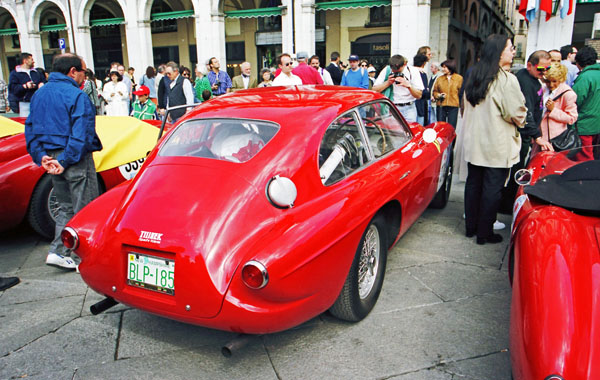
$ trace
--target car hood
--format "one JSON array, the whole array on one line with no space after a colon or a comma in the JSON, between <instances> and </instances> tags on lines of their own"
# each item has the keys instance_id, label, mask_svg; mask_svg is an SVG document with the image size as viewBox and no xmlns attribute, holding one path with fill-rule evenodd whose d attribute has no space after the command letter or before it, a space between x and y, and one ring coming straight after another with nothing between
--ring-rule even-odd
<instances>
[{"instance_id":1,"label":"car hood","mask_svg":"<svg viewBox=\"0 0 600 380\"><path fill-rule=\"evenodd\" d=\"M175 283L177 299L190 304L202 293L202 316L209 317L216 315L220 309L221 304L235 270L253 254L253 249L273 225L272 220L281 212L268 203L264 190L258 189L235 172L241 169L235 164L209 166L162 164L146 167L126 193L107 235L107 244L120 243L120 249L143 253L157 251L175 259ZM146 239L150 235L158 238Z\"/></svg>"}]
</instances>

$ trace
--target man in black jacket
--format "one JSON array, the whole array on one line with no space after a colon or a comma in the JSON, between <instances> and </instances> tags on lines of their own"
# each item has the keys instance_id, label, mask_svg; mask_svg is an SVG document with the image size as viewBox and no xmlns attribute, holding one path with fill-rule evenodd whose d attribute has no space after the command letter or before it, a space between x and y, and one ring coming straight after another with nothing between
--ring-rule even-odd
<instances>
[{"instance_id":1,"label":"man in black jacket","mask_svg":"<svg viewBox=\"0 0 600 380\"><path fill-rule=\"evenodd\" d=\"M516 183L512 179L515 172L527 165L527 159L532 143L536 143L540 146L542 150L553 150L551 144L543 139L541 131L539 127L543 116L543 103L542 82L545 72L550 68L551 62L551 58L548 52L543 50L539 50L532 53L529 57L527 63L527 67L518 71L516 75L522 92L525 98L527 110L526 123L524 127L519 131L521 135L522 141L520 153L520 161L512 167L508 184L504 190L501 208L501 212L506 213L512 213L512 204L516 195L517 187Z\"/></svg>"},{"instance_id":2,"label":"man in black jacket","mask_svg":"<svg viewBox=\"0 0 600 380\"><path fill-rule=\"evenodd\" d=\"M167 108L186 104L190 105L194 105L194 98L193 89L190 81L184 79L184 77L179 74L179 65L176 63L171 61L166 64L165 74L170 80ZM173 123L192 108L181 108L170 112L169 117Z\"/></svg>"},{"instance_id":3,"label":"man in black jacket","mask_svg":"<svg viewBox=\"0 0 600 380\"><path fill-rule=\"evenodd\" d=\"M36 90L44 85L45 78L42 78L38 71L33 68L35 63L32 54L28 53L22 53L20 57L21 64L15 67L15 69L10 73L9 78L8 101L13 112L20 113L20 108L19 103L22 102L29 103Z\"/></svg>"},{"instance_id":4,"label":"man in black jacket","mask_svg":"<svg viewBox=\"0 0 600 380\"><path fill-rule=\"evenodd\" d=\"M326 68L326 69L330 74L334 85L340 85L342 78L342 71L340 67L340 56L338 52L332 52L331 55L331 62Z\"/></svg>"}]
</instances>

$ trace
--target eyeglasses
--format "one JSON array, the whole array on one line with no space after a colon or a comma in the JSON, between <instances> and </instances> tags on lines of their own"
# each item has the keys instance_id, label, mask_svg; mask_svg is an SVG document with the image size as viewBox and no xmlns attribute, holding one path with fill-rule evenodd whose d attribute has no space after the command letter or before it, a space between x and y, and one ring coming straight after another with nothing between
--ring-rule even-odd
<instances>
[{"instance_id":1,"label":"eyeglasses","mask_svg":"<svg viewBox=\"0 0 600 380\"><path fill-rule=\"evenodd\" d=\"M369 65L365 64L361 64L360 66L362 67L366 67Z\"/></svg>"},{"instance_id":2,"label":"eyeglasses","mask_svg":"<svg viewBox=\"0 0 600 380\"><path fill-rule=\"evenodd\" d=\"M182 76L187 77L191 76L190 75L189 73L183 73Z\"/></svg>"},{"instance_id":3,"label":"eyeglasses","mask_svg":"<svg viewBox=\"0 0 600 380\"><path fill-rule=\"evenodd\" d=\"M538 72L543 72L547 71L552 67L550 66L537 66L536 69Z\"/></svg>"},{"instance_id":4,"label":"eyeglasses","mask_svg":"<svg viewBox=\"0 0 600 380\"><path fill-rule=\"evenodd\" d=\"M288 66L292 65L292 62L289 62L282 64L282 66Z\"/></svg>"}]
</instances>

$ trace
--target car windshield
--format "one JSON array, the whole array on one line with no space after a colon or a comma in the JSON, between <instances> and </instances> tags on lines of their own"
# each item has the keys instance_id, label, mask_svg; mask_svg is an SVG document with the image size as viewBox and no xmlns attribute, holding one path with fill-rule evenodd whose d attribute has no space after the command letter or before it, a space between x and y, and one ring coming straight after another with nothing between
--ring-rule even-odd
<instances>
[{"instance_id":1,"label":"car windshield","mask_svg":"<svg viewBox=\"0 0 600 380\"><path fill-rule=\"evenodd\" d=\"M600 186L600 145L588 146L557 153L546 163L537 181L533 184L524 188L525 193L552 204L577 212L588 214L600 214L600 198L597 194L597 190Z\"/></svg>"},{"instance_id":2,"label":"car windshield","mask_svg":"<svg viewBox=\"0 0 600 380\"><path fill-rule=\"evenodd\" d=\"M194 119L186 122L177 127L160 150L159 156L168 156L201 157L229 161L239 163L248 161L253 157L269 142L279 129L278 125L270 122L244 119Z\"/></svg>"}]
</instances>

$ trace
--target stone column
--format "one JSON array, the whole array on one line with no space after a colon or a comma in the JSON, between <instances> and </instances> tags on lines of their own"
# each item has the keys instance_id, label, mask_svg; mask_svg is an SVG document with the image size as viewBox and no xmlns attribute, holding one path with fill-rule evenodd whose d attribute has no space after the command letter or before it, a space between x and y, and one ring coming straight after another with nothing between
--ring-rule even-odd
<instances>
[{"instance_id":1,"label":"stone column","mask_svg":"<svg viewBox=\"0 0 600 380\"><path fill-rule=\"evenodd\" d=\"M537 50L544 49L542 50L560 49L560 47L572 43L572 38L575 14L575 10L563 19L558 16L554 16L549 20L545 22L546 12L538 12L537 16L533 21L529 23L529 29L527 35L527 45L525 58L525 62L531 53ZM576 3L574 0L573 6L575 9Z\"/></svg>"},{"instance_id":2,"label":"stone column","mask_svg":"<svg viewBox=\"0 0 600 380\"><path fill-rule=\"evenodd\" d=\"M595 13L593 23L592 34L590 37L593 39L600 39L600 13Z\"/></svg>"},{"instance_id":3,"label":"stone column","mask_svg":"<svg viewBox=\"0 0 600 380\"><path fill-rule=\"evenodd\" d=\"M411 62L413 57L420 46L429 45L430 5L430 0L392 0L392 13L391 17L392 21L391 40L391 54L401 54Z\"/></svg>"},{"instance_id":4,"label":"stone column","mask_svg":"<svg viewBox=\"0 0 600 380\"><path fill-rule=\"evenodd\" d=\"M314 54L315 50L315 5L314 0L294 0L295 22L295 31L294 35L295 45L295 52L304 51L310 55Z\"/></svg>"},{"instance_id":5,"label":"stone column","mask_svg":"<svg viewBox=\"0 0 600 380\"><path fill-rule=\"evenodd\" d=\"M33 31L29 30L29 17L26 16L29 14L29 9L26 8L26 2L22 2L18 3L15 3L16 13L17 16L15 20L19 33L20 43L22 52L26 52L31 53L37 66L44 67L43 50L42 46L41 35L39 31Z\"/></svg>"},{"instance_id":6,"label":"stone column","mask_svg":"<svg viewBox=\"0 0 600 380\"><path fill-rule=\"evenodd\" d=\"M93 57L93 53L91 39L91 31L89 26L82 26L76 29L75 37L77 49L77 54L83 58L88 68L95 72Z\"/></svg>"},{"instance_id":7,"label":"stone column","mask_svg":"<svg viewBox=\"0 0 600 380\"><path fill-rule=\"evenodd\" d=\"M195 17L195 29L197 56L199 63L205 63L210 57L215 57L220 60L221 70L226 70L225 32L225 19L224 14L214 10L210 12L200 12Z\"/></svg>"},{"instance_id":8,"label":"stone column","mask_svg":"<svg viewBox=\"0 0 600 380\"><path fill-rule=\"evenodd\" d=\"M144 73L147 66L154 66L153 53L153 49L151 29L151 24L150 20L139 20L137 23L137 30L138 40L140 44L134 52L138 55L141 63L138 66L134 65L130 65L134 67L140 76Z\"/></svg>"},{"instance_id":9,"label":"stone column","mask_svg":"<svg viewBox=\"0 0 600 380\"><path fill-rule=\"evenodd\" d=\"M282 0L282 52L293 54L294 50L294 7L292 4L293 0Z\"/></svg>"}]
</instances>

